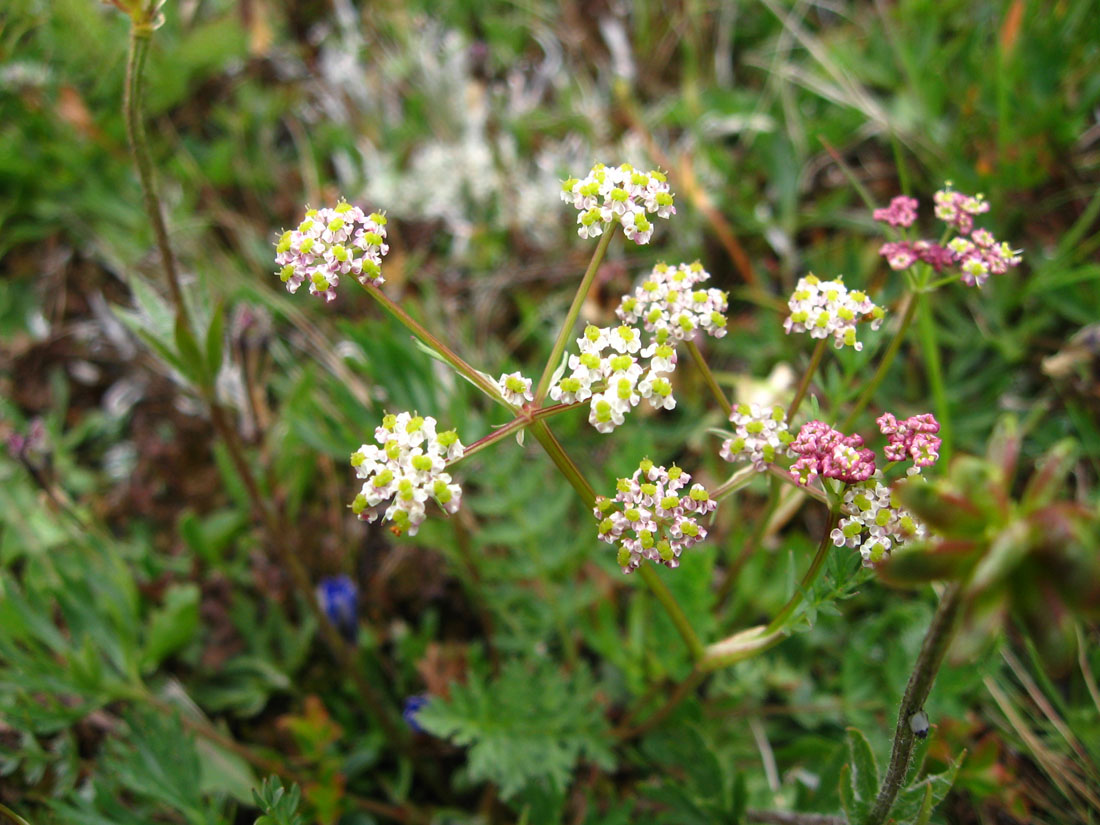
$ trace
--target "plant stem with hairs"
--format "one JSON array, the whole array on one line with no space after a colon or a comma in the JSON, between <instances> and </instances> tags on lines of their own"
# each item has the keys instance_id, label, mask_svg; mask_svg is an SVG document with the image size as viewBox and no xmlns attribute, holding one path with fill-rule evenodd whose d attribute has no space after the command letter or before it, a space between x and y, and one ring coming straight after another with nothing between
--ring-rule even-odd
<instances>
[{"instance_id":1,"label":"plant stem with hairs","mask_svg":"<svg viewBox=\"0 0 1100 825\"><path fill-rule=\"evenodd\" d=\"M361 670L357 661L357 652L347 643L328 619L314 595L308 572L293 548L286 542L287 534L278 515L264 495L246 457L239 433L217 401L211 382L200 382L200 390L209 408L214 429L227 448L231 462L246 488L252 508L257 515L282 565L289 573L295 589L306 603L317 621L319 630L338 662L353 680L368 709L391 741L400 746L408 741L408 733L395 722L383 697ZM163 269L177 315L177 324L193 335L194 331L180 284L175 260L164 221L143 121L142 104L145 64L153 30L151 26L134 21L131 28L123 106L128 138L143 191L145 209L153 229Z\"/></svg>"},{"instance_id":2,"label":"plant stem with hairs","mask_svg":"<svg viewBox=\"0 0 1100 825\"><path fill-rule=\"evenodd\" d=\"M922 710L954 634L963 599L962 584L953 583L944 591L927 632L902 699L889 765L873 807L860 825L881 825L886 822L894 802L905 782L916 736L910 725L911 717Z\"/></svg>"}]
</instances>

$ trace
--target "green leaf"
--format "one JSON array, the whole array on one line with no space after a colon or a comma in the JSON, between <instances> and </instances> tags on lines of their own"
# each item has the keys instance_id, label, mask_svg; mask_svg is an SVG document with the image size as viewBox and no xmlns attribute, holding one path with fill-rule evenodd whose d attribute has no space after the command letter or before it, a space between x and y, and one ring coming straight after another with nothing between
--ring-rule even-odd
<instances>
[{"instance_id":1,"label":"green leaf","mask_svg":"<svg viewBox=\"0 0 1100 825\"><path fill-rule=\"evenodd\" d=\"M856 728L850 726L847 730L847 741L850 758L849 778L854 803L859 819L863 817L870 808L878 792L880 781L879 770L872 750L864 734Z\"/></svg>"},{"instance_id":2,"label":"green leaf","mask_svg":"<svg viewBox=\"0 0 1100 825\"><path fill-rule=\"evenodd\" d=\"M900 825L917 825L921 822L926 822L931 812L946 796L953 785L960 767L967 754L964 750L955 761L942 773L926 776L916 781L907 788L900 792L891 812L891 817Z\"/></svg>"},{"instance_id":3,"label":"green leaf","mask_svg":"<svg viewBox=\"0 0 1100 825\"><path fill-rule=\"evenodd\" d=\"M516 660L509 663L498 678L484 682L479 674L471 673L467 684L452 684L449 699L435 698L417 714L417 723L429 732L469 748L467 769L471 779L492 781L498 785L503 799L514 797L529 782L546 781L555 789L566 789L578 760L589 759L609 771L614 765L607 723L595 701L595 688L587 671L579 668L567 676L550 661L527 663Z\"/></svg>"},{"instance_id":4,"label":"green leaf","mask_svg":"<svg viewBox=\"0 0 1100 825\"><path fill-rule=\"evenodd\" d=\"M210 378L207 369L207 363L200 351L197 341L185 317L181 314L177 316L175 327L175 337L176 347L184 375L195 383L201 386L208 386Z\"/></svg>"},{"instance_id":5,"label":"green leaf","mask_svg":"<svg viewBox=\"0 0 1100 825\"><path fill-rule=\"evenodd\" d=\"M853 822L857 821L859 810L853 786L854 784L851 765L846 763L841 770L838 785L838 789L842 807L849 822Z\"/></svg>"},{"instance_id":6,"label":"green leaf","mask_svg":"<svg viewBox=\"0 0 1100 825\"><path fill-rule=\"evenodd\" d=\"M153 612L146 634L142 658L142 667L145 672L150 672L165 658L185 645L193 638L198 629L200 592L196 584L188 583L171 587L165 593L163 605Z\"/></svg>"},{"instance_id":7,"label":"green leaf","mask_svg":"<svg viewBox=\"0 0 1100 825\"><path fill-rule=\"evenodd\" d=\"M224 301L218 301L214 311L207 332L205 344L206 350L206 368L211 380L215 380L222 365L224 352L224 326L225 306Z\"/></svg>"}]
</instances>

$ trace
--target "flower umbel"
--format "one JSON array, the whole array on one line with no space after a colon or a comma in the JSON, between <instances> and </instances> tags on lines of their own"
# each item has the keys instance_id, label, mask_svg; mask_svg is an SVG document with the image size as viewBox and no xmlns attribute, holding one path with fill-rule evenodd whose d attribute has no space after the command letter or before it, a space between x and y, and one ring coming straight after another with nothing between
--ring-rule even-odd
<instances>
[{"instance_id":1,"label":"flower umbel","mask_svg":"<svg viewBox=\"0 0 1100 825\"><path fill-rule=\"evenodd\" d=\"M848 291L841 276L829 281L823 281L811 274L800 279L795 290L789 300L790 315L784 322L785 332L808 332L812 338L825 338L831 336L837 349L848 345L858 351L862 349L863 344L856 339L856 323L862 319L870 320L872 330L878 330L884 317L884 310L872 302L864 292L857 290Z\"/></svg>"},{"instance_id":2,"label":"flower umbel","mask_svg":"<svg viewBox=\"0 0 1100 825\"><path fill-rule=\"evenodd\" d=\"M645 458L631 477L618 479L615 498L598 497L593 512L599 522L598 531L600 540L619 546L617 561L624 573L634 572L646 559L675 569L682 551L703 540L708 532L695 519L713 511L717 504L701 484L695 484L685 493L681 493L692 477L675 465L666 469Z\"/></svg>"},{"instance_id":3,"label":"flower umbel","mask_svg":"<svg viewBox=\"0 0 1100 825\"><path fill-rule=\"evenodd\" d=\"M884 449L885 457L892 461L912 460L918 472L922 468L934 465L939 457L940 438L934 434L940 430L940 425L933 414L929 413L913 416L899 422L893 414L886 412L876 420L881 432L887 436L889 443Z\"/></svg>"},{"instance_id":4,"label":"flower umbel","mask_svg":"<svg viewBox=\"0 0 1100 825\"><path fill-rule=\"evenodd\" d=\"M934 214L956 235L944 245L927 240L885 242L878 251L891 268L898 271L907 269L919 261L929 264L937 273L954 266L959 270L961 280L967 285L981 287L991 275L1003 274L1022 261L1020 252L1011 248L1007 243L997 241L988 229L974 227L974 217L989 211L989 204L981 194L970 196L954 190L949 182L934 195ZM895 226L910 227L916 216L917 201L911 198L895 197L888 208L874 210L874 218Z\"/></svg>"},{"instance_id":5,"label":"flower umbel","mask_svg":"<svg viewBox=\"0 0 1100 825\"><path fill-rule=\"evenodd\" d=\"M830 535L835 547L846 546L859 549L865 566L871 566L887 558L891 550L904 545L906 541L925 539L928 534L927 527L901 506L896 496L882 481L881 473L876 473L870 479L848 488L845 492L842 508L845 515Z\"/></svg>"},{"instance_id":6,"label":"flower umbel","mask_svg":"<svg viewBox=\"0 0 1100 825\"><path fill-rule=\"evenodd\" d=\"M848 483L864 481L875 472L875 456L872 451L863 447L863 438L856 434L846 436L818 419L805 423L789 447L791 452L800 456L790 468L801 484L805 485L817 476L835 479Z\"/></svg>"},{"instance_id":7,"label":"flower umbel","mask_svg":"<svg viewBox=\"0 0 1100 825\"><path fill-rule=\"evenodd\" d=\"M658 170L641 171L628 164L612 167L597 163L584 179L571 178L563 182L561 196L563 201L572 204L578 211L578 233L583 239L601 235L606 224L617 221L622 224L626 237L641 245L649 242L654 229L651 217L667 218L675 213L674 198L670 191L666 176Z\"/></svg>"},{"instance_id":8,"label":"flower umbel","mask_svg":"<svg viewBox=\"0 0 1100 825\"><path fill-rule=\"evenodd\" d=\"M764 472L777 456L785 454L794 437L789 431L785 412L781 406L768 407L764 405L740 403L732 410L728 420L735 425L735 435L722 443L721 457L729 462L749 460L757 471Z\"/></svg>"},{"instance_id":9,"label":"flower umbel","mask_svg":"<svg viewBox=\"0 0 1100 825\"><path fill-rule=\"evenodd\" d=\"M717 289L699 289L700 285L711 278L710 274L697 262L671 267L664 263L657 264L648 277L635 288L633 295L624 296L615 312L625 324L642 323L647 332L656 333L665 329L675 340L692 340L700 329L714 337L722 337L726 334L728 294Z\"/></svg>"},{"instance_id":10,"label":"flower umbel","mask_svg":"<svg viewBox=\"0 0 1100 825\"><path fill-rule=\"evenodd\" d=\"M350 458L358 478L365 480L362 489L353 502L352 509L360 519L372 522L378 518L381 504L392 498L392 503L384 512L384 518L394 523L394 532L415 535L426 516L425 503L429 497L433 498L446 513L453 514L459 509L462 493L461 487L444 471L447 463L462 457L465 449L454 430L437 432L435 419L404 412L396 415L387 413L374 435L376 444L365 444Z\"/></svg>"},{"instance_id":11,"label":"flower umbel","mask_svg":"<svg viewBox=\"0 0 1100 825\"><path fill-rule=\"evenodd\" d=\"M365 214L360 208L342 201L333 208L310 209L296 229L284 231L276 245L276 263L282 267L278 274L292 294L304 283L308 283L311 294L322 296L329 302L334 299L340 276L350 274L365 284L382 285L381 260L390 250L386 240L386 217L379 213Z\"/></svg>"}]
</instances>

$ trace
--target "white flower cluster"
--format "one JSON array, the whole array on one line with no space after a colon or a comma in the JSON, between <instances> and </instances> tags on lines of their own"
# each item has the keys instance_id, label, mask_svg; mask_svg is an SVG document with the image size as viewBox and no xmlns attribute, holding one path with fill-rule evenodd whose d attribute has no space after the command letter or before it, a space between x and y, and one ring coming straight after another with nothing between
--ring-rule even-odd
<instances>
[{"instance_id":1,"label":"white flower cluster","mask_svg":"<svg viewBox=\"0 0 1100 825\"><path fill-rule=\"evenodd\" d=\"M518 371L510 374L503 374L496 380L497 387L507 403L520 408L526 402L534 401L532 390L532 380L525 377Z\"/></svg>"},{"instance_id":2,"label":"white flower cluster","mask_svg":"<svg viewBox=\"0 0 1100 825\"><path fill-rule=\"evenodd\" d=\"M691 476L675 465L667 469L644 458L631 478L618 478L616 495L613 499L598 497L593 512L599 521L598 532L600 540L619 545L617 562L626 574L638 569L644 559L676 568L682 551L705 539L707 532L695 519L714 511L717 504L702 485L695 483L685 495L679 494L690 480Z\"/></svg>"},{"instance_id":3,"label":"white flower cluster","mask_svg":"<svg viewBox=\"0 0 1100 825\"><path fill-rule=\"evenodd\" d=\"M829 281L823 281L811 274L800 279L797 286L788 303L791 315L784 322L785 332L809 332L811 337L821 339L832 336L836 347L850 346L859 352L863 344L856 339L856 323L862 319L870 319L872 329L877 330L881 324L885 314L883 309L872 302L864 292L857 290L848 291L841 276Z\"/></svg>"},{"instance_id":4,"label":"white flower cluster","mask_svg":"<svg viewBox=\"0 0 1100 825\"><path fill-rule=\"evenodd\" d=\"M646 331L667 330L676 340L689 340L695 337L697 330L701 329L715 338L726 335L728 294L714 288L703 289L697 288L711 277L698 261L691 264L680 264L675 268L663 263L656 264L650 275L634 290L633 295L624 296L616 312L623 323L632 324L642 322Z\"/></svg>"},{"instance_id":5,"label":"white flower cluster","mask_svg":"<svg viewBox=\"0 0 1100 825\"><path fill-rule=\"evenodd\" d=\"M924 539L928 535L926 526L900 506L890 488L883 484L880 472L871 478L848 488L844 497L843 510L847 515L841 519L830 535L834 545L859 549L865 566L871 566L888 557L891 549L903 545L907 540Z\"/></svg>"},{"instance_id":6,"label":"white flower cluster","mask_svg":"<svg viewBox=\"0 0 1100 825\"><path fill-rule=\"evenodd\" d=\"M351 274L362 282L380 286L383 282L380 262L390 249L386 241L386 217L379 213L365 214L361 209L341 201L335 208L309 209L297 229L284 231L276 246L276 263L282 267L278 275L292 294L306 281L311 294L322 296L328 301L334 300L340 275Z\"/></svg>"},{"instance_id":7,"label":"white flower cluster","mask_svg":"<svg viewBox=\"0 0 1100 825\"><path fill-rule=\"evenodd\" d=\"M561 403L591 402L589 421L600 433L609 433L624 422L627 413L644 398L656 409L673 409L676 403L668 376L676 367L676 351L667 341L667 336L658 335L648 347L642 348L641 333L634 327L625 324L614 328L600 328L590 324L577 342L580 354L570 355L568 362L569 374L558 380L548 393L552 399ZM647 365L639 362L639 357L649 360Z\"/></svg>"},{"instance_id":8,"label":"white flower cluster","mask_svg":"<svg viewBox=\"0 0 1100 825\"><path fill-rule=\"evenodd\" d=\"M604 225L616 221L621 223L626 237L641 245L649 242L654 228L650 216L666 218L675 213L674 200L665 175L655 169L645 173L625 163L617 167L609 167L598 162L584 179L571 178L563 182L561 196L563 201L572 204L578 211L579 235L583 238L597 237L603 233Z\"/></svg>"},{"instance_id":9,"label":"white flower cluster","mask_svg":"<svg viewBox=\"0 0 1100 825\"><path fill-rule=\"evenodd\" d=\"M425 504L430 495L449 515L457 511L461 501L462 490L445 470L447 462L463 457L464 448L454 430L437 432L435 419L403 412L398 414L387 414L374 434L375 444L364 444L350 457L357 477L364 480L362 489L353 502L352 509L360 519L372 522L379 518L379 505L393 497L393 501L384 513L384 518L394 523L394 532L414 535L425 518Z\"/></svg>"},{"instance_id":10,"label":"white flower cluster","mask_svg":"<svg viewBox=\"0 0 1100 825\"><path fill-rule=\"evenodd\" d=\"M740 403L732 410L729 419L736 427L734 437L724 440L721 449L721 457L727 461L749 460L758 471L765 472L768 464L773 463L777 456L787 454L787 447L794 438L789 431L785 412L781 406L768 407L764 405Z\"/></svg>"}]
</instances>

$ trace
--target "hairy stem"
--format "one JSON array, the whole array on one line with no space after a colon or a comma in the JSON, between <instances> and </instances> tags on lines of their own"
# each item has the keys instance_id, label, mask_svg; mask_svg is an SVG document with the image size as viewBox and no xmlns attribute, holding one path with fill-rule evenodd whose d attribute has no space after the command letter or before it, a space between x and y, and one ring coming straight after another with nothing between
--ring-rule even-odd
<instances>
[{"instance_id":1,"label":"hairy stem","mask_svg":"<svg viewBox=\"0 0 1100 825\"><path fill-rule=\"evenodd\" d=\"M264 495L248 462L238 432L218 403L210 386L203 386L202 390L216 432L226 446L231 460L246 489L254 511L258 515L281 563L290 573L293 584L317 620L321 634L339 662L354 681L368 708L391 741L400 745L408 740L407 732L390 718L381 695L358 667L355 652L327 619L313 592L307 571L295 551L286 542L287 533L273 507ZM175 260L165 226L143 124L142 102L145 63L152 31L148 25L133 24L131 31L123 106L128 138L143 190L145 210L152 226L178 319L189 331L193 330L179 282Z\"/></svg>"},{"instance_id":2,"label":"hairy stem","mask_svg":"<svg viewBox=\"0 0 1100 825\"><path fill-rule=\"evenodd\" d=\"M712 394L718 402L727 418L729 417L732 411L732 406L724 391L722 390L694 340L689 340L686 345L695 364Z\"/></svg>"},{"instance_id":3,"label":"hairy stem","mask_svg":"<svg viewBox=\"0 0 1100 825\"><path fill-rule=\"evenodd\" d=\"M906 296L900 324L895 334L881 360L874 374L863 390L841 428L843 431L848 431L858 416L869 403L893 362L913 318L917 305L916 295L910 292Z\"/></svg>"},{"instance_id":4,"label":"hairy stem","mask_svg":"<svg viewBox=\"0 0 1100 825\"><path fill-rule=\"evenodd\" d=\"M826 347L826 339L819 339L813 351L810 362L798 386L794 397L787 411L787 421L792 422L807 392L813 376L816 372L823 358Z\"/></svg>"},{"instance_id":5,"label":"hairy stem","mask_svg":"<svg viewBox=\"0 0 1100 825\"><path fill-rule=\"evenodd\" d=\"M535 408L541 406L546 396L552 376L559 364L582 306L588 294L618 223L613 222L606 226L595 250L565 318L537 386L534 401Z\"/></svg>"},{"instance_id":6,"label":"hairy stem","mask_svg":"<svg viewBox=\"0 0 1100 825\"><path fill-rule=\"evenodd\" d=\"M881 825L886 821L894 802L906 779L916 735L910 725L911 717L922 710L954 633L962 601L962 586L954 582L944 592L927 632L902 700L889 764L875 803L861 825Z\"/></svg>"},{"instance_id":7,"label":"hairy stem","mask_svg":"<svg viewBox=\"0 0 1100 825\"><path fill-rule=\"evenodd\" d=\"M157 190L152 161L149 153L142 112L144 88L144 72L152 31L148 26L135 25L131 25L123 102L123 111L128 141L138 174L143 194L144 207L152 227L162 266L176 311L190 330L191 326L180 283L175 259L170 243Z\"/></svg>"}]
</instances>

